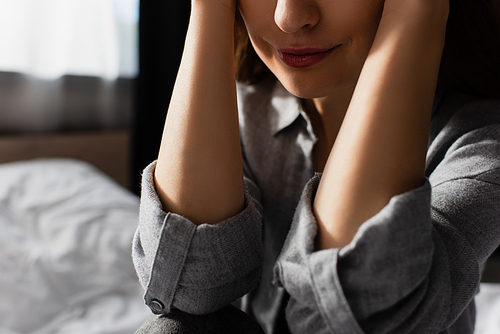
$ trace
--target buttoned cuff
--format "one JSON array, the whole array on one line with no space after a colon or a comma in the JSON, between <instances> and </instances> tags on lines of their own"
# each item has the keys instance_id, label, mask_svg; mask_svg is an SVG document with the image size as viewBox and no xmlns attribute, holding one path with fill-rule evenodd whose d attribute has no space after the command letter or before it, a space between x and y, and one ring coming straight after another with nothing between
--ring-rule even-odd
<instances>
[{"instance_id":1,"label":"buttoned cuff","mask_svg":"<svg viewBox=\"0 0 500 334\"><path fill-rule=\"evenodd\" d=\"M141 208L140 225L134 243L134 261L146 291L144 299L153 312L158 314L169 313L173 307L192 314L201 314L213 312L229 304L252 289L258 281L262 259L261 216L248 192L245 189L245 209L235 216L213 225L203 224L197 226L188 219L177 214L164 212L155 190L153 178L154 164L145 169L143 177L143 194L141 200Z\"/></svg>"}]
</instances>

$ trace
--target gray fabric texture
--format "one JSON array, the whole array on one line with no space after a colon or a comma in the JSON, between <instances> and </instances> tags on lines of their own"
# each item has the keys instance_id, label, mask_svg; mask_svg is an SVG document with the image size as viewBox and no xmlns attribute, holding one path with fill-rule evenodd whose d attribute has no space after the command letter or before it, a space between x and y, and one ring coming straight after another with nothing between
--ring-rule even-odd
<instances>
[{"instance_id":1,"label":"gray fabric texture","mask_svg":"<svg viewBox=\"0 0 500 334\"><path fill-rule=\"evenodd\" d=\"M133 242L133 258L140 280L146 291L145 301L155 313L165 314L176 308L194 314L210 314L244 295L241 308L256 319L267 333L378 333L434 333L463 334L473 332L475 312L473 298L478 288L482 265L500 242L500 103L496 101L481 101L462 94L441 90L436 93L427 158L426 181L421 187L394 197L384 209L362 225L352 242L344 248L313 252L316 225L311 206L321 175L313 172L312 152L316 137L299 100L288 93L277 81L269 79L252 86L238 85L238 102L244 166L246 209L238 215L218 224L196 226L181 216L163 211L154 189L154 162L144 170L140 223Z\"/></svg>"},{"instance_id":2,"label":"gray fabric texture","mask_svg":"<svg viewBox=\"0 0 500 334\"><path fill-rule=\"evenodd\" d=\"M176 310L167 314L157 315L152 314L134 334L237 334L265 334L255 320L234 306L230 305L207 315L192 315Z\"/></svg>"}]
</instances>

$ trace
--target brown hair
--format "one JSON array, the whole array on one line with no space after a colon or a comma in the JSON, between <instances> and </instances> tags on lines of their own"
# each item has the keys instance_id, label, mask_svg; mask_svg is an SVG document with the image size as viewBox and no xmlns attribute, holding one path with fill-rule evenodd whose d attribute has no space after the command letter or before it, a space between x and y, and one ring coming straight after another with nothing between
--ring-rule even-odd
<instances>
[{"instance_id":1,"label":"brown hair","mask_svg":"<svg viewBox=\"0 0 500 334\"><path fill-rule=\"evenodd\" d=\"M238 10L236 10L235 24L234 27L235 49L235 59L236 81L252 84L256 83L261 78L270 71L261 60L251 44L244 22Z\"/></svg>"},{"instance_id":2,"label":"brown hair","mask_svg":"<svg viewBox=\"0 0 500 334\"><path fill-rule=\"evenodd\" d=\"M500 98L500 5L494 0L450 0L450 14L447 27L446 40L440 69L439 82L440 86L482 97ZM260 59L251 45L245 25L239 12L237 9L235 24L235 47L236 79L241 82L252 84L256 83L264 76L270 72Z\"/></svg>"}]
</instances>

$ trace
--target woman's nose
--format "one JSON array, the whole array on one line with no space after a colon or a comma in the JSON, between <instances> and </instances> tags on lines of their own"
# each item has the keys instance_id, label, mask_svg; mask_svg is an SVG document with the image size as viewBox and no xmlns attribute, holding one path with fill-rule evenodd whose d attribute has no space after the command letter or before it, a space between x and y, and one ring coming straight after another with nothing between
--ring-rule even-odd
<instances>
[{"instance_id":1,"label":"woman's nose","mask_svg":"<svg viewBox=\"0 0 500 334\"><path fill-rule=\"evenodd\" d=\"M302 29L309 29L318 23L320 16L319 8L314 3L314 1L308 0L278 0L276 6L274 18L277 25L284 33L295 33Z\"/></svg>"}]
</instances>

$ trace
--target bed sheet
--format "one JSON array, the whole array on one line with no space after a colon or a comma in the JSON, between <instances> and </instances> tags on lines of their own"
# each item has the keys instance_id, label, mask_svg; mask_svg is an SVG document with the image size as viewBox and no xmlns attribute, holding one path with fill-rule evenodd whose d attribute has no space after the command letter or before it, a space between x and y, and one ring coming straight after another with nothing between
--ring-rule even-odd
<instances>
[{"instance_id":1,"label":"bed sheet","mask_svg":"<svg viewBox=\"0 0 500 334\"><path fill-rule=\"evenodd\" d=\"M476 297L476 308L477 312L475 334L500 334L500 283L481 283L480 291Z\"/></svg>"},{"instance_id":2,"label":"bed sheet","mask_svg":"<svg viewBox=\"0 0 500 334\"><path fill-rule=\"evenodd\" d=\"M44 159L0 165L0 334L46 334L53 333L90 334L133 333L150 313L143 301L143 291L136 276L131 259L131 241L138 222L139 199L95 168L84 162L66 159Z\"/></svg>"}]
</instances>

